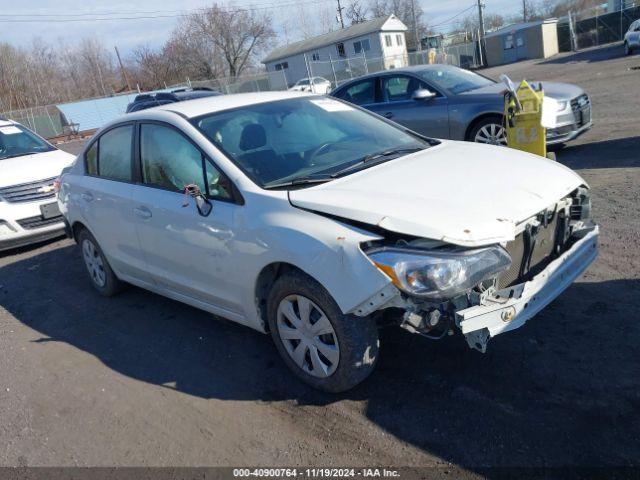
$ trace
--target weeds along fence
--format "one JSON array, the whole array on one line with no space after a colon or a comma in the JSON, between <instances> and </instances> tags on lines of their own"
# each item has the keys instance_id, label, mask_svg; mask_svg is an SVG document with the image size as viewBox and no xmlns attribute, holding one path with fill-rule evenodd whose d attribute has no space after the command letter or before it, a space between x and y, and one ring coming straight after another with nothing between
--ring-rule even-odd
<instances>
[{"instance_id":1,"label":"weeds along fence","mask_svg":"<svg viewBox=\"0 0 640 480\"><path fill-rule=\"evenodd\" d=\"M632 22L640 18L640 2L632 2L626 1L626 7L614 12L606 13L600 13L599 7L574 13L568 18L563 18L558 24L558 36L559 48L561 52L571 51L573 48L571 39L572 35L572 25L576 44L575 49L580 49L622 41Z\"/></svg>"}]
</instances>

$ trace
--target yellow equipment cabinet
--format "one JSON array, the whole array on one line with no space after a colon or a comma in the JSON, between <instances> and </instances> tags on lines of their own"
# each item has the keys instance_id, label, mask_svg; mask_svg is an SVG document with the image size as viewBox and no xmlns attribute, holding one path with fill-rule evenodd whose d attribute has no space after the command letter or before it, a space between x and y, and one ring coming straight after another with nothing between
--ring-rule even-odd
<instances>
[{"instance_id":1,"label":"yellow equipment cabinet","mask_svg":"<svg viewBox=\"0 0 640 480\"><path fill-rule=\"evenodd\" d=\"M542 89L536 90L527 82L523 80L515 92L511 90L505 94L505 112L507 139L507 145L512 148L525 151L546 157L546 130L542 125L542 117L544 93Z\"/></svg>"}]
</instances>

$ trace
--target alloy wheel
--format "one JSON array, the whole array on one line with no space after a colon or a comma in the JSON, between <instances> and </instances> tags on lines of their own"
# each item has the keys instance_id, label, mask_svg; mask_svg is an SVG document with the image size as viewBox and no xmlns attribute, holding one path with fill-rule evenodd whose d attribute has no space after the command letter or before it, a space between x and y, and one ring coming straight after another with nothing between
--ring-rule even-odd
<instances>
[{"instance_id":1,"label":"alloy wheel","mask_svg":"<svg viewBox=\"0 0 640 480\"><path fill-rule=\"evenodd\" d=\"M277 327L279 336L287 352L296 365L305 372L315 377L324 378L328 377L334 373L338 365L340 354L339 346L334 328L322 309L308 298L301 295L289 295L280 301L277 311Z\"/></svg>"},{"instance_id":2,"label":"alloy wheel","mask_svg":"<svg viewBox=\"0 0 640 480\"><path fill-rule=\"evenodd\" d=\"M106 275L102 258L93 242L85 238L82 243L82 249L84 261L91 278L98 287L104 287L106 284Z\"/></svg>"},{"instance_id":3,"label":"alloy wheel","mask_svg":"<svg viewBox=\"0 0 640 480\"><path fill-rule=\"evenodd\" d=\"M492 123L486 125L479 129L474 139L475 143L481 143L502 146L506 146L507 144L506 132L504 127L499 124Z\"/></svg>"}]
</instances>

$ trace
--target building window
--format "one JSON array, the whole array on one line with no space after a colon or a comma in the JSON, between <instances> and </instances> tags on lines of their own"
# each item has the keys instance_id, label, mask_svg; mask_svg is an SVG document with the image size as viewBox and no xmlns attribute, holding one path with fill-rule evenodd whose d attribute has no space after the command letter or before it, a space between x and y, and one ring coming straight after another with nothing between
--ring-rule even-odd
<instances>
[{"instance_id":1,"label":"building window","mask_svg":"<svg viewBox=\"0 0 640 480\"><path fill-rule=\"evenodd\" d=\"M366 52L370 50L370 40L368 39L362 39L364 40L357 41L353 43L354 48L354 52L355 54L359 54L363 52L363 51Z\"/></svg>"},{"instance_id":2,"label":"building window","mask_svg":"<svg viewBox=\"0 0 640 480\"><path fill-rule=\"evenodd\" d=\"M275 65L275 70L278 71L282 70L287 69L289 68L288 63L289 62L283 62Z\"/></svg>"},{"instance_id":3,"label":"building window","mask_svg":"<svg viewBox=\"0 0 640 480\"><path fill-rule=\"evenodd\" d=\"M507 50L514 49L514 36L511 34L510 34L506 36L504 40L504 50Z\"/></svg>"},{"instance_id":4,"label":"building window","mask_svg":"<svg viewBox=\"0 0 640 480\"><path fill-rule=\"evenodd\" d=\"M403 44L403 35L401 34L396 34L396 42L398 46L402 46Z\"/></svg>"},{"instance_id":5,"label":"building window","mask_svg":"<svg viewBox=\"0 0 640 480\"><path fill-rule=\"evenodd\" d=\"M338 56L343 57L347 56L346 55L345 48L343 43L338 43L336 46Z\"/></svg>"},{"instance_id":6,"label":"building window","mask_svg":"<svg viewBox=\"0 0 640 480\"><path fill-rule=\"evenodd\" d=\"M391 35L385 35L385 43L386 47L392 47L392 39Z\"/></svg>"},{"instance_id":7,"label":"building window","mask_svg":"<svg viewBox=\"0 0 640 480\"><path fill-rule=\"evenodd\" d=\"M312 61L318 61L320 60L320 56L318 52L314 52L312 55Z\"/></svg>"}]
</instances>

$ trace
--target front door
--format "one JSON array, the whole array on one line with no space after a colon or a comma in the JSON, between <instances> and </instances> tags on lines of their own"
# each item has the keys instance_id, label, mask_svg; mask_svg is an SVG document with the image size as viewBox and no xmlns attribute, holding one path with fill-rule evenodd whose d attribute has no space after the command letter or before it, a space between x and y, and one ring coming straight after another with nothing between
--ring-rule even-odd
<instances>
[{"instance_id":1,"label":"front door","mask_svg":"<svg viewBox=\"0 0 640 480\"><path fill-rule=\"evenodd\" d=\"M234 220L237 210L242 207L232 201L230 183L200 150L184 135L176 129L165 124L155 123L144 123L139 126L140 147L141 185L135 187L133 195L134 212L137 217L137 230L149 271L158 287L209 304L214 305L233 313L241 312L238 289L231 279L236 268L233 264ZM186 185L197 185L208 197L214 207L208 216L204 216L198 211L194 199L184 194Z\"/></svg>"},{"instance_id":2,"label":"front door","mask_svg":"<svg viewBox=\"0 0 640 480\"><path fill-rule=\"evenodd\" d=\"M448 99L421 80L415 77L403 74L390 74L381 77L380 102L368 107L372 111L421 134L431 137L440 138L449 138L449 122ZM411 97L417 89L427 89L435 93L436 97L429 99L415 100Z\"/></svg>"}]
</instances>

